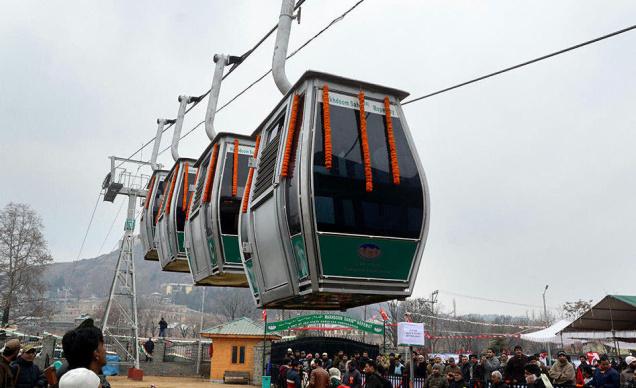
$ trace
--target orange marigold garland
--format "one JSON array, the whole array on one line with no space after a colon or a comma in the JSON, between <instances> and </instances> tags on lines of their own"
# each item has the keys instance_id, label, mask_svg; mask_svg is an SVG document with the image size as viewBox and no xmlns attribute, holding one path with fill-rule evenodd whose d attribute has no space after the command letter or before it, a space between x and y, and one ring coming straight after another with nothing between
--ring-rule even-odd
<instances>
[{"instance_id":1,"label":"orange marigold garland","mask_svg":"<svg viewBox=\"0 0 636 388\"><path fill-rule=\"evenodd\" d=\"M289 164L291 156L292 149L295 130L297 117L298 109L299 96L295 94L293 98L288 131L287 135L284 155L281 173L281 177L287 177L289 173Z\"/></svg>"},{"instance_id":2,"label":"orange marigold garland","mask_svg":"<svg viewBox=\"0 0 636 388\"><path fill-rule=\"evenodd\" d=\"M387 136L389 147L390 158L393 181L394 184L399 185L400 183L400 172L394 135L391 113L389 97L387 95L384 100Z\"/></svg>"},{"instance_id":3,"label":"orange marigold garland","mask_svg":"<svg viewBox=\"0 0 636 388\"><path fill-rule=\"evenodd\" d=\"M165 208L165 212L169 214L171 206L171 202L173 195L174 189L179 171L179 164L177 164L171 180L170 187L168 194L168 196Z\"/></svg>"},{"instance_id":4,"label":"orange marigold garland","mask_svg":"<svg viewBox=\"0 0 636 388\"><path fill-rule=\"evenodd\" d=\"M331 128L330 117L329 94L329 89L327 83L323 87L323 116L324 138L324 148L325 168L329 170L332 166L332 147Z\"/></svg>"},{"instance_id":5,"label":"orange marigold garland","mask_svg":"<svg viewBox=\"0 0 636 388\"><path fill-rule=\"evenodd\" d=\"M360 91L359 95L358 93L360 108L360 126L361 144L363 157L365 176L365 187L367 192L372 192L373 190L372 172L369 148L367 132L367 127L365 111L364 107L365 97L364 92Z\"/></svg>"},{"instance_id":6,"label":"orange marigold garland","mask_svg":"<svg viewBox=\"0 0 636 388\"><path fill-rule=\"evenodd\" d=\"M150 182L145 200L144 206L145 210L149 208L149 204L156 177L156 175L153 175Z\"/></svg>"},{"instance_id":7,"label":"orange marigold garland","mask_svg":"<svg viewBox=\"0 0 636 388\"><path fill-rule=\"evenodd\" d=\"M238 188L238 169L239 143L238 139L234 140L233 164L232 189L232 197L236 197L237 196Z\"/></svg>"},{"instance_id":8,"label":"orange marigold garland","mask_svg":"<svg viewBox=\"0 0 636 388\"><path fill-rule=\"evenodd\" d=\"M192 206L192 204L194 200L194 195L192 195L189 202L186 213L186 220L189 220L190 210ZM198 182L198 180L200 169L197 169L197 172L195 178L195 186Z\"/></svg>"},{"instance_id":9,"label":"orange marigold garland","mask_svg":"<svg viewBox=\"0 0 636 388\"><path fill-rule=\"evenodd\" d=\"M254 167L250 167L243 197L242 208L242 212L245 213L247 212L248 205L253 177L254 171ZM258 153L260 142L260 135L256 135L256 141L253 155L253 159L256 160Z\"/></svg>"},{"instance_id":10,"label":"orange marigold garland","mask_svg":"<svg viewBox=\"0 0 636 388\"><path fill-rule=\"evenodd\" d=\"M188 203L187 200L189 192L189 164L185 162L184 169L184 175L182 185L183 189L182 204L182 209L186 211Z\"/></svg>"},{"instance_id":11,"label":"orange marigold garland","mask_svg":"<svg viewBox=\"0 0 636 388\"><path fill-rule=\"evenodd\" d=\"M205 180L204 187L203 197L202 202L206 203L210 202L212 182L217 159L218 157L218 151L219 147L218 143L213 146L213 151L209 162Z\"/></svg>"}]
</instances>

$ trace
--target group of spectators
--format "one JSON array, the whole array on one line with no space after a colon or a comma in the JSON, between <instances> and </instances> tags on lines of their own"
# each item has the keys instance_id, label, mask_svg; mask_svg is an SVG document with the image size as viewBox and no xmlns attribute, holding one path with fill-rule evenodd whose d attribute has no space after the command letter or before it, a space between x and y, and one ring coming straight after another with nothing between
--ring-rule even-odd
<instances>
[{"instance_id":1,"label":"group of spectators","mask_svg":"<svg viewBox=\"0 0 636 388\"><path fill-rule=\"evenodd\" d=\"M408 388L411 362L415 379L420 382L415 386L423 388L506 388L523 385L533 388L572 387L587 388L636 388L636 382L634 375L636 368L636 357L630 356L618 363L614 363L605 355L590 364L585 356L579 356L580 365L575 366L568 355L561 351L557 353L557 358L551 366L545 365L538 354L529 356L525 355L521 346L515 346L513 355L503 354L497 356L492 348L481 354L459 355L458 360L451 357L444 361L439 357L429 358L424 354L413 353L411 359L404 362L400 356L392 353L387 356L380 355L372 360L366 351L349 356L340 350L332 359L327 353L314 354L289 350L278 372L277 385L281 388L372 388Z\"/></svg>"},{"instance_id":2,"label":"group of spectators","mask_svg":"<svg viewBox=\"0 0 636 388\"><path fill-rule=\"evenodd\" d=\"M106 352L104 346L104 338L100 329L94 326L92 319L87 319L77 328L67 332L62 339L62 345L66 362L62 363L58 369L52 366L42 371L33 362L36 355L36 349L29 345L22 346L19 340L13 339L6 342L0 357L0 388L111 388L102 374L102 368L106 363Z\"/></svg>"},{"instance_id":3,"label":"group of spectators","mask_svg":"<svg viewBox=\"0 0 636 388\"><path fill-rule=\"evenodd\" d=\"M354 388L393 388L392 384L386 377L389 372L379 355L377 361L370 358L368 352L357 352L350 356L340 351L331 359L327 353L317 353L293 352L292 349L288 349L286 356L278 371L278 378L277 385L281 388ZM397 359L392 355L393 360Z\"/></svg>"}]
</instances>

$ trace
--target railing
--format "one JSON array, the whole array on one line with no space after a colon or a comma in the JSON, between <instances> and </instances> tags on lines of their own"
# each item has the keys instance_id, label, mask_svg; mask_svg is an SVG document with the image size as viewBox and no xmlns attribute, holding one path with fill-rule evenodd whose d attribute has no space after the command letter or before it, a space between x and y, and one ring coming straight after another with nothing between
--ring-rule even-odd
<instances>
[{"instance_id":1,"label":"railing","mask_svg":"<svg viewBox=\"0 0 636 388\"><path fill-rule=\"evenodd\" d=\"M166 343L164 358L164 362L189 362L196 361L196 354L198 347L198 345L194 343L183 343L173 342L171 343Z\"/></svg>"},{"instance_id":2,"label":"railing","mask_svg":"<svg viewBox=\"0 0 636 388\"><path fill-rule=\"evenodd\" d=\"M384 377L390 381L394 388L408 388L408 376L392 375ZM471 388L491 388L491 384L489 381L487 385L482 381L480 380L473 380L466 385ZM426 378L416 377L413 382L413 388L423 388ZM511 384L505 386L508 388L528 388L527 384ZM574 388L574 385L559 385L553 384L553 388ZM362 372L362 385L364 386L366 376Z\"/></svg>"}]
</instances>

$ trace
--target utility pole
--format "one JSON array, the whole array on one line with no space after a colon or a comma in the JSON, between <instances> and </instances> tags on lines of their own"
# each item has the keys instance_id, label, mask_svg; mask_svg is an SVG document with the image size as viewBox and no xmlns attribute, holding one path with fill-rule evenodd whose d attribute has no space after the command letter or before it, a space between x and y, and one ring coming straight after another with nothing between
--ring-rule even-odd
<instances>
[{"instance_id":1,"label":"utility pole","mask_svg":"<svg viewBox=\"0 0 636 388\"><path fill-rule=\"evenodd\" d=\"M549 322L547 312L546 297L546 293L548 289L549 285L546 285L542 295L543 300L544 314L544 319L546 327L550 326L549 325ZM547 346L548 356L547 365L550 365L552 361L551 348L550 342L547 342Z\"/></svg>"},{"instance_id":2,"label":"utility pole","mask_svg":"<svg viewBox=\"0 0 636 388\"><path fill-rule=\"evenodd\" d=\"M105 338L117 346L124 357L123 362L131 364L138 371L132 374L138 378L144 375L139 369L139 353L138 318L133 250L134 245L135 213L137 198L144 198L147 193L146 186L149 178L146 174L136 175L141 167L150 166L149 162L120 158L111 156L111 171L106 177L102 185L105 190L104 201L113 202L117 195L124 195L128 197L128 205L127 216L124 227L124 233L106 307L102 321L102 330ZM129 170L121 167L128 164L132 164L138 166ZM131 344L123 343L122 338L127 339Z\"/></svg>"}]
</instances>

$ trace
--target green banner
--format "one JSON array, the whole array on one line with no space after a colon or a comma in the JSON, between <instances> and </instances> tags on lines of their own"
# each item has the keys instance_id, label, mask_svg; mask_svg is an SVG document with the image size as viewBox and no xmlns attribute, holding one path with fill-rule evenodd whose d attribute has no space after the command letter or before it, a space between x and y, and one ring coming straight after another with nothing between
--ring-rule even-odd
<instances>
[{"instance_id":1,"label":"green banner","mask_svg":"<svg viewBox=\"0 0 636 388\"><path fill-rule=\"evenodd\" d=\"M268 322L266 328L266 332L273 332L285 330L317 324L323 324L336 325L350 327L357 330L367 332L373 334L384 334L384 325L367 322L346 316L335 314L326 313L324 314L316 314L304 315L285 320L273 322Z\"/></svg>"}]
</instances>

